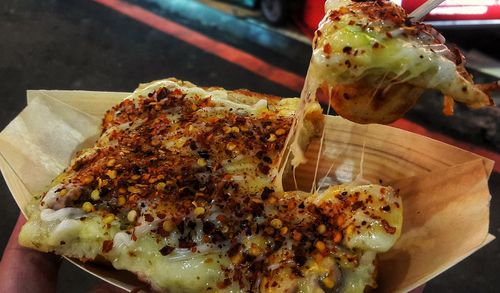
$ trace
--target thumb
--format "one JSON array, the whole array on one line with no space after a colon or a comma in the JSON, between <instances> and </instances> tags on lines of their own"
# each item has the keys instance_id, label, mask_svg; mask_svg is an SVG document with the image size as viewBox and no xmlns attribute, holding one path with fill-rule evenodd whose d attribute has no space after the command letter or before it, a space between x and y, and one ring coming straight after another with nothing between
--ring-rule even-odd
<instances>
[{"instance_id":1,"label":"thumb","mask_svg":"<svg viewBox=\"0 0 500 293\"><path fill-rule=\"evenodd\" d=\"M20 215L11 235L8 243L4 251L0 265L0 292L10 292L14 293L29 292L56 292L58 270L61 262L59 257L55 255L43 253L22 247L18 243L18 237L21 227L26 221L22 215Z\"/></svg>"}]
</instances>

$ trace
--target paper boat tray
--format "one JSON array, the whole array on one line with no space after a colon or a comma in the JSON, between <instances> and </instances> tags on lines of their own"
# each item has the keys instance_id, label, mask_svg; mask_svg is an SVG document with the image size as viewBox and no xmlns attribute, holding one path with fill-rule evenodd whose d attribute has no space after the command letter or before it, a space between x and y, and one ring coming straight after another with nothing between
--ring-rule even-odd
<instances>
[{"instance_id":1,"label":"paper boat tray","mask_svg":"<svg viewBox=\"0 0 500 293\"><path fill-rule=\"evenodd\" d=\"M493 166L492 161L469 152L422 136L391 127L379 125L357 125L337 117L328 116L326 120L326 133L319 161L317 156L320 148L319 141L312 142L307 152L308 163L297 169L297 184L302 189L309 190L316 170L316 163L319 162L317 178L329 177L332 182L347 182L359 175L372 182L387 184L399 189L403 199L404 221L402 236L391 251L379 257L379 286L376 292L403 292L416 288L457 263L494 239L488 232L490 195L487 182ZM42 192L53 178L65 168L76 150L94 143L99 132L100 121L105 111L122 100L129 93L36 90L28 92L28 105L0 134L0 168L15 200L22 212L34 194ZM131 273L115 270L110 267L72 261L78 266L100 278L129 291L145 287Z\"/></svg>"}]
</instances>

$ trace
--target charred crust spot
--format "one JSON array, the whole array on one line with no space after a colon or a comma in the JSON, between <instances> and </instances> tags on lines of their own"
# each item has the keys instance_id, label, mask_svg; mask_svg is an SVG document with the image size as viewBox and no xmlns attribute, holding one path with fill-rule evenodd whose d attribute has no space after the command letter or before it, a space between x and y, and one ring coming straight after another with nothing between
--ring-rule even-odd
<instances>
[{"instance_id":1,"label":"charred crust spot","mask_svg":"<svg viewBox=\"0 0 500 293\"><path fill-rule=\"evenodd\" d=\"M394 234L396 232L396 228L391 226L390 225L384 218L381 222L383 227L386 232L390 234Z\"/></svg>"},{"instance_id":2,"label":"charred crust spot","mask_svg":"<svg viewBox=\"0 0 500 293\"><path fill-rule=\"evenodd\" d=\"M107 253L112 250L113 246L113 240L104 240L102 246L102 251L103 253Z\"/></svg>"}]
</instances>

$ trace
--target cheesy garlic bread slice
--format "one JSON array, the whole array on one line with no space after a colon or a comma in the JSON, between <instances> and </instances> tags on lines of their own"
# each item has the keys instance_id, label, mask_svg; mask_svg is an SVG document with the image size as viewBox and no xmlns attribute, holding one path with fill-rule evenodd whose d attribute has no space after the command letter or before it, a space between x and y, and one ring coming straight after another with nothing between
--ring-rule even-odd
<instances>
[{"instance_id":1,"label":"cheesy garlic bread slice","mask_svg":"<svg viewBox=\"0 0 500 293\"><path fill-rule=\"evenodd\" d=\"M331 105L338 114L356 123L390 123L399 118L413 106L425 90L431 89L439 91L445 96L445 114L452 114L454 100L474 109L494 104L488 92L499 87L498 83L475 85L470 74L465 69L465 59L457 47L447 47L443 36L429 25L410 19L402 8L388 0L370 0L366 1L344 0L327 0L325 6L326 14L315 34L313 45L313 53L309 69L309 79L311 91L320 88L330 99Z\"/></svg>"},{"instance_id":2,"label":"cheesy garlic bread slice","mask_svg":"<svg viewBox=\"0 0 500 293\"><path fill-rule=\"evenodd\" d=\"M53 181L47 192L36 198L19 238L21 244L41 251L54 253L86 261L105 260L117 269L127 270L134 273L155 291L172 292L362 292L368 287L376 287L375 254L389 250L400 235L402 222L401 198L392 188L375 185L341 185L311 194L298 191L283 192L277 178L299 103L299 99L281 99L245 91L227 91L220 88L199 88L190 83L170 79L154 82L144 86L105 114L102 124L102 134L94 147L80 151L65 171ZM304 111L304 123L300 133L303 144L321 132L323 119L318 103L310 103Z\"/></svg>"}]
</instances>

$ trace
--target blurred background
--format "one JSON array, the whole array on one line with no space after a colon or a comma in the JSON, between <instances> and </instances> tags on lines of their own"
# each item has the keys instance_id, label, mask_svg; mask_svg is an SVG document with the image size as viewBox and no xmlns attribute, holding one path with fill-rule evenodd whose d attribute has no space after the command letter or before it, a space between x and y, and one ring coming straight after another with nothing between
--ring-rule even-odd
<instances>
[{"instance_id":1,"label":"blurred background","mask_svg":"<svg viewBox=\"0 0 500 293\"><path fill-rule=\"evenodd\" d=\"M298 96L301 88L311 54L310 38L323 14L324 0L233 0L229 1L197 0L1 0L0 8L0 129L4 128L26 105L25 94L26 89L70 89L120 91L132 91L139 83L172 76L204 86L215 85L231 89L242 88L283 96ZM393 125L476 152L497 162L489 184L492 196L490 233L500 236L500 109L496 107L475 111L466 111L458 106L453 117L444 117L441 113L442 100L437 94L431 92L421 99L416 107ZM488 82L500 79L500 0L448 0L430 14L426 20L435 25L449 41L458 45L468 58L468 66L477 82ZM499 292L500 242L495 241L426 284L425 292ZM85 292L100 281L64 262L58 286L58 292ZM0 182L0 212L3 216L0 226L0 252L4 248L19 212L2 178ZM419 6L424 0L402 0L397 2L409 12ZM500 97L494 96L495 103L500 104Z\"/></svg>"}]
</instances>

